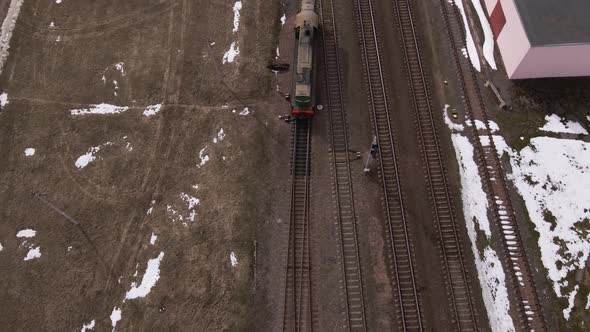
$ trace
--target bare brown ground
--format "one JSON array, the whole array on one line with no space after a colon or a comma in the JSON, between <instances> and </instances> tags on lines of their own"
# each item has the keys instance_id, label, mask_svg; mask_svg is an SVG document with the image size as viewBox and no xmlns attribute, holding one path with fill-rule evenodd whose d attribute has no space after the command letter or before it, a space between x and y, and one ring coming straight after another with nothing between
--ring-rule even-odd
<instances>
[{"instance_id":1,"label":"bare brown ground","mask_svg":"<svg viewBox=\"0 0 590 332\"><path fill-rule=\"evenodd\" d=\"M244 1L240 29L232 34L234 1L67 1L61 2L28 0L24 3L12 41L10 55L0 79L0 87L8 93L9 103L0 113L0 242L4 248L0 253L0 330L76 330L95 319L98 331L111 329L111 314L115 306L123 311L116 328L122 330L199 330L248 329L254 322L255 259L257 226L278 220L269 218L278 211L274 203L286 194L278 189L283 183L287 146L284 127L277 125L282 100L273 99L272 74L265 69L266 61L273 55L275 38L270 38L279 27L277 2ZM155 259L162 251L160 278L147 297L123 301L133 281L140 285L149 259ZM114 115L71 116L69 110L101 102L131 107L128 111ZM88 239L76 227L30 194L34 192L46 193L45 198L79 222ZM75 166L76 159L95 146L102 146L95 160L82 169ZM232 41L239 42L240 53L235 62L222 65L220 60ZM159 114L147 118L141 114L147 105L164 104ZM28 228L38 231L32 239L15 238L17 231ZM23 261L29 249L40 245L41 258ZM190 207L184 194L200 199L199 205ZM24 148L36 148L35 156L25 157ZM200 168L199 151L210 159ZM245 105L249 107L250 115L238 115ZM114 67L123 61L125 76ZM224 140L213 141L223 127ZM237 266L231 264L230 253L237 257ZM152 233L158 236L154 244L149 244ZM270 16L277 20L261 20Z\"/></svg>"}]
</instances>

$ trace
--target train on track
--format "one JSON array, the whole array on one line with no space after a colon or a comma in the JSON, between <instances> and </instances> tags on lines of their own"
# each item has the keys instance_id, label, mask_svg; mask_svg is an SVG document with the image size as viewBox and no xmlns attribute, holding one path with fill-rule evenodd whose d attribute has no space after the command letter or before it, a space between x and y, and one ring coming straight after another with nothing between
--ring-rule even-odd
<instances>
[{"instance_id":1,"label":"train on track","mask_svg":"<svg viewBox=\"0 0 590 332\"><path fill-rule=\"evenodd\" d=\"M315 0L302 0L300 12L296 15L295 40L295 54L294 58L296 62L294 67L291 98L291 114L296 118L311 118L315 113L316 108L321 109L316 103L315 83L316 77L315 73L317 65L316 61L317 55L316 53L319 22L318 16L314 9L315 4Z\"/></svg>"}]
</instances>

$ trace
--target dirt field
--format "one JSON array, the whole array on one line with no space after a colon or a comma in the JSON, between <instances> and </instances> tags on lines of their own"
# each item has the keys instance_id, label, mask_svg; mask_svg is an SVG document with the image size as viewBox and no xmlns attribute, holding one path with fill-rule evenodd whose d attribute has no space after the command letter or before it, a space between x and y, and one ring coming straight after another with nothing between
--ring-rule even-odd
<instances>
[{"instance_id":1,"label":"dirt field","mask_svg":"<svg viewBox=\"0 0 590 332\"><path fill-rule=\"evenodd\" d=\"M77 330L95 320L96 330L109 330L120 312L117 330L197 330L246 329L254 323L254 265L257 225L269 222L268 216L277 210L271 198L285 194L276 189L284 184L289 130L275 118L287 105L274 94L273 75L264 66L273 55L279 27L279 3L260 1L244 1L238 30L232 33L235 1L67 1L62 2L27 0L23 4L0 81L0 86L8 95L8 103L0 113L0 233L2 273L0 277L0 330ZM160 257L159 278L145 298L124 299L134 285L148 287L148 262L155 264ZM102 103L130 107L119 114L72 115L70 111ZM234 40L238 43L240 53L233 62L222 64L222 58ZM79 223L77 227L31 193L44 192L43 198ZM159 112L151 116L143 115L148 105L163 104ZM16 237L18 232L29 228L37 232L32 238ZM38 248L41 257L25 260L30 250ZM36 149L33 155L25 155L26 148Z\"/></svg>"}]
</instances>

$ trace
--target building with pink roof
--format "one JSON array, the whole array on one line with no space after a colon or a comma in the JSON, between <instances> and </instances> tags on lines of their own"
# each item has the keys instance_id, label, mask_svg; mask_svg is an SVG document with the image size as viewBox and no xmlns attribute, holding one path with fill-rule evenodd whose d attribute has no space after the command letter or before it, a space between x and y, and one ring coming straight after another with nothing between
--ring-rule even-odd
<instances>
[{"instance_id":1,"label":"building with pink roof","mask_svg":"<svg viewBox=\"0 0 590 332\"><path fill-rule=\"evenodd\" d=\"M590 0L484 0L496 41L502 57L509 79L515 79L555 77L590 76Z\"/></svg>"}]
</instances>

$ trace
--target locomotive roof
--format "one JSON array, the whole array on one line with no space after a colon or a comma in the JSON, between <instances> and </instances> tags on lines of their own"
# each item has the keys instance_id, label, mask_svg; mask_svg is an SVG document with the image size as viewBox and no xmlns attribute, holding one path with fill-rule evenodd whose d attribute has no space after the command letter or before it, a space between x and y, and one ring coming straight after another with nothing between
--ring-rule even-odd
<instances>
[{"instance_id":1,"label":"locomotive roof","mask_svg":"<svg viewBox=\"0 0 590 332\"><path fill-rule=\"evenodd\" d=\"M514 0L530 42L534 46L569 44L590 44L590 0Z\"/></svg>"}]
</instances>

